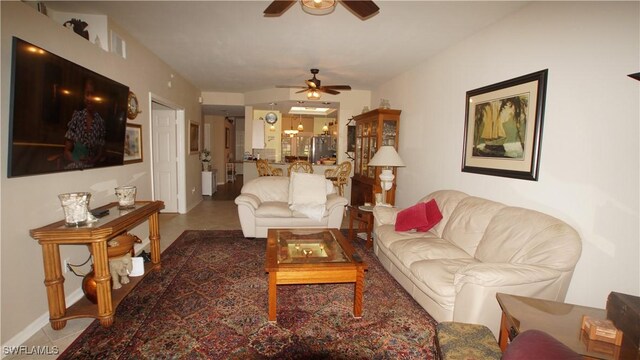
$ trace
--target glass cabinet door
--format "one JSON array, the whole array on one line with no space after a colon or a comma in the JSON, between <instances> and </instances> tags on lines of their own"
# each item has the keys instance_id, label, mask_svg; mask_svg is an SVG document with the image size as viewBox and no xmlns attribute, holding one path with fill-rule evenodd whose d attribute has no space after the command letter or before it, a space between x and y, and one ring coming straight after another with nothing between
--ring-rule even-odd
<instances>
[{"instance_id":1,"label":"glass cabinet door","mask_svg":"<svg viewBox=\"0 0 640 360\"><path fill-rule=\"evenodd\" d=\"M397 133L397 122L394 120L383 120L382 137L382 145L389 145L397 147L396 139Z\"/></svg>"}]
</instances>

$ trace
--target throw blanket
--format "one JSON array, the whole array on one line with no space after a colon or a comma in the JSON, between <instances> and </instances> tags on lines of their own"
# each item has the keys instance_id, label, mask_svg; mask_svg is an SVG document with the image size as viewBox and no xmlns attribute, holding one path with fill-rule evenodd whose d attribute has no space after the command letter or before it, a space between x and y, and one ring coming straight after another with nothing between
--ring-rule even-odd
<instances>
[{"instance_id":1,"label":"throw blanket","mask_svg":"<svg viewBox=\"0 0 640 360\"><path fill-rule=\"evenodd\" d=\"M292 172L290 177L289 192L289 206L290 210L299 212L316 221L321 221L326 208L327 186L325 176L317 174L300 173Z\"/></svg>"}]
</instances>

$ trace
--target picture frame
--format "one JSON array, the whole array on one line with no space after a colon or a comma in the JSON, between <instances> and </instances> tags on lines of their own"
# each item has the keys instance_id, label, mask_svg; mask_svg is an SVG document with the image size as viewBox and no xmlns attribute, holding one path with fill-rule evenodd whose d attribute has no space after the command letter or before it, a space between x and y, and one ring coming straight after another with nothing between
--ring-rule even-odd
<instances>
[{"instance_id":1,"label":"picture frame","mask_svg":"<svg viewBox=\"0 0 640 360\"><path fill-rule=\"evenodd\" d=\"M142 125L136 124L127 123L125 132L124 153L124 164L129 164L141 162L143 161L143 154L142 131Z\"/></svg>"},{"instance_id":2,"label":"picture frame","mask_svg":"<svg viewBox=\"0 0 640 360\"><path fill-rule=\"evenodd\" d=\"M230 148L230 129L227 127L225 127L225 148L228 149Z\"/></svg>"},{"instance_id":3,"label":"picture frame","mask_svg":"<svg viewBox=\"0 0 640 360\"><path fill-rule=\"evenodd\" d=\"M490 175L536 181L538 180L548 69L529 74L466 92L465 125L463 151L462 172Z\"/></svg>"},{"instance_id":4,"label":"picture frame","mask_svg":"<svg viewBox=\"0 0 640 360\"><path fill-rule=\"evenodd\" d=\"M200 140L199 131L199 124L191 122L190 121L189 138L189 150L190 154L199 153L200 148L199 147L199 138Z\"/></svg>"}]
</instances>

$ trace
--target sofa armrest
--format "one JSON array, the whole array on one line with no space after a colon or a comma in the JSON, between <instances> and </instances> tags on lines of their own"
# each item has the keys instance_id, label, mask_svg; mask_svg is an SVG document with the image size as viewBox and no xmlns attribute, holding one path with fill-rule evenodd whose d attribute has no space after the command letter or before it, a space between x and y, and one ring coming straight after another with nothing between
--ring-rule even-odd
<instances>
[{"instance_id":1,"label":"sofa armrest","mask_svg":"<svg viewBox=\"0 0 640 360\"><path fill-rule=\"evenodd\" d=\"M470 283L482 286L498 287L501 286L511 286L525 284L531 284L553 280L561 277L561 272L556 270L532 265L528 265L504 263L473 263L461 268L454 276L454 284L458 293L464 284Z\"/></svg>"},{"instance_id":2,"label":"sofa armrest","mask_svg":"<svg viewBox=\"0 0 640 360\"><path fill-rule=\"evenodd\" d=\"M331 212L332 209L336 207L343 207L347 205L349 201L345 198L335 193L332 193L327 195L327 200L325 205L326 207L327 212Z\"/></svg>"},{"instance_id":3,"label":"sofa armrest","mask_svg":"<svg viewBox=\"0 0 640 360\"><path fill-rule=\"evenodd\" d=\"M255 195L248 193L244 193L239 195L239 196L235 198L235 203L238 205L244 205L248 206L254 210L255 210L260 206L261 202L261 200Z\"/></svg>"},{"instance_id":4,"label":"sofa armrest","mask_svg":"<svg viewBox=\"0 0 640 360\"><path fill-rule=\"evenodd\" d=\"M384 206L375 206L373 210L376 226L387 225L395 225L397 213L398 213L402 210L396 207Z\"/></svg>"}]
</instances>

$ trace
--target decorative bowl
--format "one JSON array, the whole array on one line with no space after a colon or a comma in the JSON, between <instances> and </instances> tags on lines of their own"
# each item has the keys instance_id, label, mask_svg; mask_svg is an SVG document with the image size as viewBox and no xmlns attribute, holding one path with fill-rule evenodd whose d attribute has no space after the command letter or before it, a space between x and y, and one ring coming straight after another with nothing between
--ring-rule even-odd
<instances>
[{"instance_id":1,"label":"decorative bowl","mask_svg":"<svg viewBox=\"0 0 640 360\"><path fill-rule=\"evenodd\" d=\"M124 234L114 238L107 243L107 257L111 258L123 256L130 252L133 248L134 243L141 243L141 240L137 236L130 234ZM93 254L92 250L91 245L87 245L91 254Z\"/></svg>"},{"instance_id":2,"label":"decorative bowl","mask_svg":"<svg viewBox=\"0 0 640 360\"><path fill-rule=\"evenodd\" d=\"M322 164L325 165L333 165L337 162L334 160L322 160Z\"/></svg>"}]
</instances>

